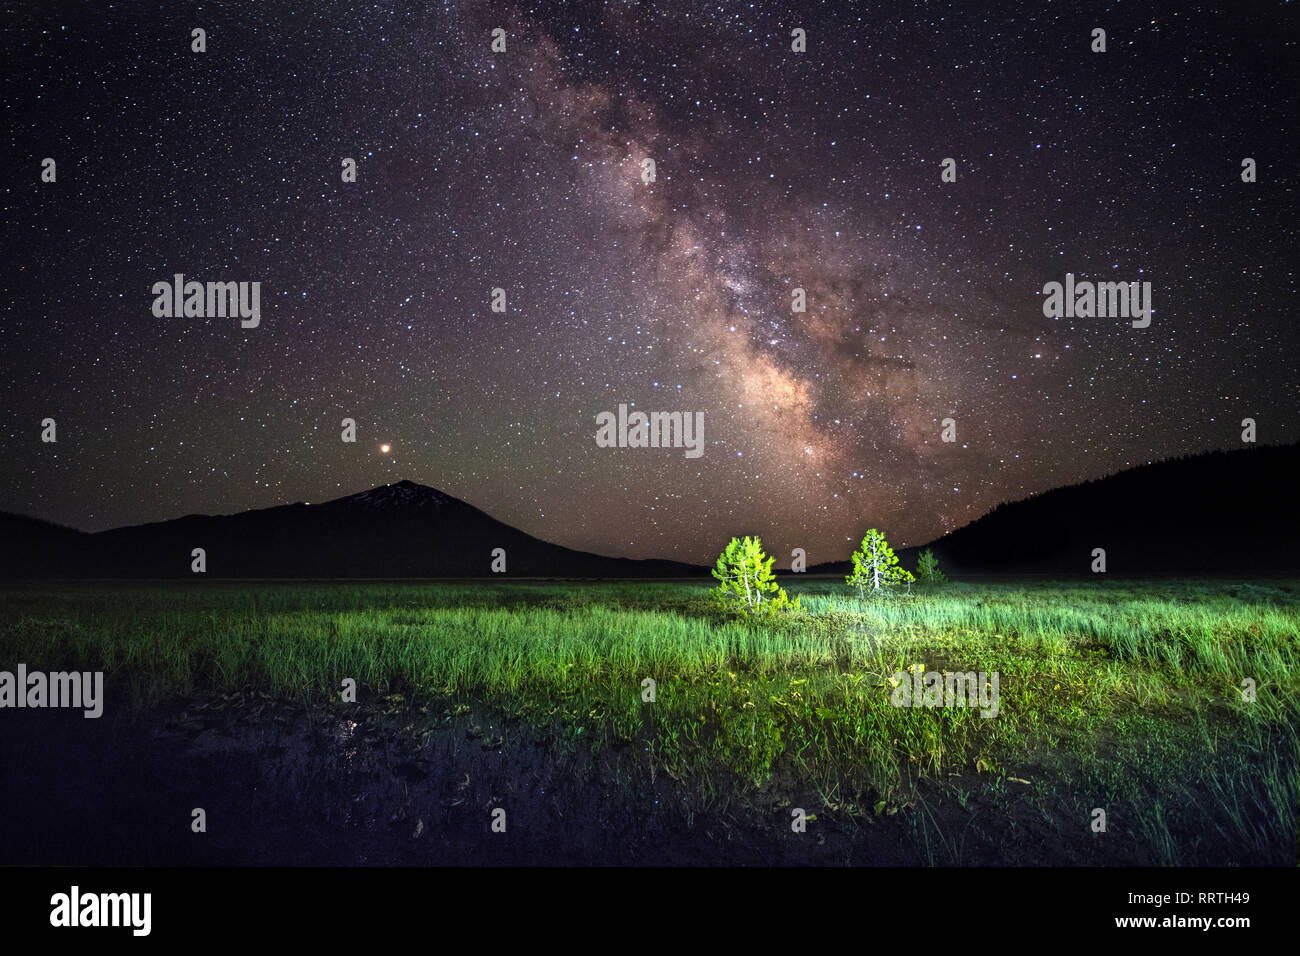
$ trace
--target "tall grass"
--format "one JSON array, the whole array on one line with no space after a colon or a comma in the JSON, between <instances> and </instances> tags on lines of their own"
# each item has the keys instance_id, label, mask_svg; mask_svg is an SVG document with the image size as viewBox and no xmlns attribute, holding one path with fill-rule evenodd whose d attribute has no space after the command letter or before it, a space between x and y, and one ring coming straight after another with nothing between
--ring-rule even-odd
<instances>
[{"instance_id":1,"label":"tall grass","mask_svg":"<svg viewBox=\"0 0 1300 956\"><path fill-rule=\"evenodd\" d=\"M1193 827L1168 800L1152 803L1140 791L1163 792L1184 776L1229 809L1214 821L1222 836L1261 849L1296 815L1296 720L1300 715L1300 592L1289 581L1265 587L1227 582L964 584L887 600L860 601L840 582L795 580L789 591L802 597L806 613L773 623L753 624L719 618L707 607L705 583L236 585L78 586L0 590L0 668L104 670L115 695L144 710L174 695L250 690L326 702L348 676L372 693L399 692L477 700L528 717L538 729L581 738L594 746L638 740L634 753L651 776L664 772L719 800L721 774L760 788L775 775L851 812L866 812L881 799L915 800L917 780L945 781L950 774L1003 777L1036 765L1056 773L1104 776L1113 791L1149 808L1137 833L1158 863L1187 859L1171 827ZM985 720L973 710L899 708L890 705L891 675L917 663L929 670L1000 672L1000 714ZM961 855L923 801L919 820L939 862ZM1220 733L1240 743L1227 773L1206 741ZM658 683L657 703L643 706L640 682L648 676ZM1252 779L1249 759L1262 759L1268 773ZM1246 677L1257 684L1253 703L1240 694Z\"/></svg>"}]
</instances>

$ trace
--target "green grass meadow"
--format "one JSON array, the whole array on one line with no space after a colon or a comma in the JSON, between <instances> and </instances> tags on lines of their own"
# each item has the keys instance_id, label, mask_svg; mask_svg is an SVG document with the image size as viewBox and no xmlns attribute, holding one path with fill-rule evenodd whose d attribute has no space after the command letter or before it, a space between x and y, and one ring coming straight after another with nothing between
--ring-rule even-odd
<instances>
[{"instance_id":1,"label":"green grass meadow","mask_svg":"<svg viewBox=\"0 0 1300 956\"><path fill-rule=\"evenodd\" d=\"M607 755L630 793L665 776L682 792L687 813L725 813L792 802L851 824L901 815L917 831L921 863L962 863L965 835L951 822L978 807L987 821L1012 799L1019 808L990 839L1015 842L1017 826L1040 824L1086 842L1094 808L1108 808L1109 826L1140 848L1137 860L1158 864L1296 863L1297 728L1300 715L1300 584L1227 582L952 583L928 593L861 601L841 580L782 579L805 611L771 623L721 617L706 602L708 583L209 584L205 585L60 584L0 590L0 668L104 670L110 705L134 710L142 718L175 697L255 691L317 707L330 706L344 677L357 679L362 694L486 707L556 744ZM891 675L917 664L934 671L982 671L1000 674L998 715L989 719L968 708L893 707ZM1115 858L1085 847L1070 859L1104 862ZM644 679L655 681L655 701L643 700ZM1254 682L1254 700L1243 699L1246 679Z\"/></svg>"}]
</instances>

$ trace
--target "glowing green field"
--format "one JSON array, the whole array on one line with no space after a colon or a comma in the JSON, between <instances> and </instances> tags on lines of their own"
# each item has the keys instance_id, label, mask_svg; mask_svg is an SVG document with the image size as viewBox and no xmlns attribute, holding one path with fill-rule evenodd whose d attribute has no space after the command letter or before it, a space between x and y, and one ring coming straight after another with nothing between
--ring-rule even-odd
<instances>
[{"instance_id":1,"label":"glowing green field","mask_svg":"<svg viewBox=\"0 0 1300 956\"><path fill-rule=\"evenodd\" d=\"M0 591L0 665L106 671L109 707L132 708L142 719L170 698L254 690L314 707L333 706L344 678L356 679L361 695L487 707L561 746L608 755L612 785L633 791L665 774L683 792L685 813L718 812L787 800L850 820L904 814L925 836L929 862L961 862L963 839L951 823L968 804L993 807L1014 796L1018 809L999 824L986 812L979 840L1015 840L1015 827L1038 815L1063 834L1088 834L1092 811L1101 806L1152 863L1296 863L1297 724L1300 708L1300 594L1297 583L951 584L935 592L863 602L837 580L786 580L792 595L802 595L805 614L766 625L721 619L706 606L707 583L546 584L534 583L141 586L62 585ZM969 707L899 707L890 702L896 675L918 664L926 671L998 673L998 715L986 719Z\"/></svg>"}]
</instances>

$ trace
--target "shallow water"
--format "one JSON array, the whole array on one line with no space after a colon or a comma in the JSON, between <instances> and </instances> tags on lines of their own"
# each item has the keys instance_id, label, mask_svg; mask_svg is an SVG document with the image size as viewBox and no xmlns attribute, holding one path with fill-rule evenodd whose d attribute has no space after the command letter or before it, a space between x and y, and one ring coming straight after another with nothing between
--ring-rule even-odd
<instances>
[{"instance_id":1,"label":"shallow water","mask_svg":"<svg viewBox=\"0 0 1300 956\"><path fill-rule=\"evenodd\" d=\"M939 795L925 808L908 807L872 818L827 812L813 792L792 779L775 781L747 805L714 806L661 773L652 784L636 744L594 755L585 747L569 747L478 707L411 704L397 697L316 710L256 694L178 700L137 720L109 715L95 721L57 710L7 713L0 743L0 864L81 865L759 865L1078 864L1141 865L1153 862L1132 838L1099 841L1083 827L1060 825L1075 814L1057 795L1037 803L1026 785L991 794L988 775L951 781L971 792L964 803ZM790 830L793 805L818 816L802 834ZM1277 858L1221 862L1295 865L1284 847ZM191 829L195 807L206 813L206 833ZM505 832L493 831L494 811L505 810Z\"/></svg>"}]
</instances>

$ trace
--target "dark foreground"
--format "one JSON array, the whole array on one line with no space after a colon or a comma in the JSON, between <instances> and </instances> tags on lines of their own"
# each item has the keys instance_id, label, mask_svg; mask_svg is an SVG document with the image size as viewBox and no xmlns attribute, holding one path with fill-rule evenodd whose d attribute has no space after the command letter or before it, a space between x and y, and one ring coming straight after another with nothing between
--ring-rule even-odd
<instances>
[{"instance_id":1,"label":"dark foreground","mask_svg":"<svg viewBox=\"0 0 1300 956\"><path fill-rule=\"evenodd\" d=\"M984 776L921 789L919 805L885 808L877 817L829 813L812 792L794 802L774 796L708 813L689 810L678 783L662 773L650 787L619 778L619 755L562 748L484 714L413 706L401 701L308 714L302 706L257 695L178 701L139 724L128 719L87 721L78 715L17 713L0 747L7 780L5 813L0 818L0 864L76 865L1025 865L1150 865L1157 862L1125 830L1122 810L1113 810L1108 834L1063 834L1057 816L1028 783L1007 788ZM1260 858L1221 838L1207 824L1204 854L1228 866L1295 865L1286 846L1273 858ZM800 803L811 817L802 833L793 832L791 810ZM192 830L194 808L206 811L206 833ZM505 832L492 832L493 811L505 809ZM969 785L964 802L942 795Z\"/></svg>"}]
</instances>

